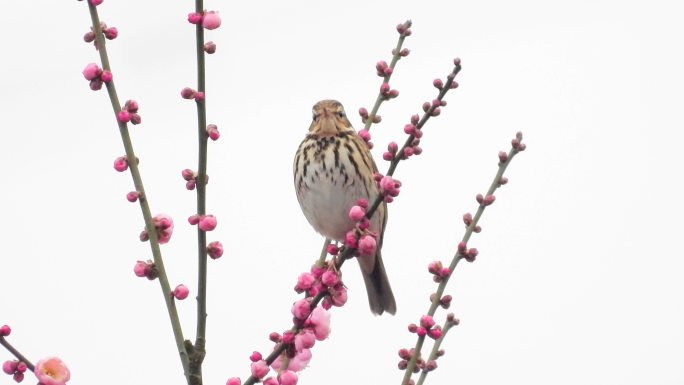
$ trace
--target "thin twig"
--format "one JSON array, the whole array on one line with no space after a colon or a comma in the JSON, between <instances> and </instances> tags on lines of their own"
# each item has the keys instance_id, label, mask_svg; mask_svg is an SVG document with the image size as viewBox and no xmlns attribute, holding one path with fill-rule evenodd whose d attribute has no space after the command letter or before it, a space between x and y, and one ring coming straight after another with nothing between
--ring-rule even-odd
<instances>
[{"instance_id":1,"label":"thin twig","mask_svg":"<svg viewBox=\"0 0 684 385\"><path fill-rule=\"evenodd\" d=\"M13 355L20 361L25 363L28 369L32 372L34 371L34 365L24 356L5 339L4 337L0 336L0 344L4 347Z\"/></svg>"},{"instance_id":2,"label":"thin twig","mask_svg":"<svg viewBox=\"0 0 684 385\"><path fill-rule=\"evenodd\" d=\"M161 288L171 323L174 336L186 379L189 379L189 365L188 356L184 344L184 340L178 315L174 300L171 294L171 290L165 270L157 235L148 202L148 196L145 192L136 157L126 123L121 122L117 119L119 129L133 181L136 191L140 193L139 201L143 217L149 238L150 245L158 275ZM96 7L88 1L87 3L89 8L92 24L96 37L96 43L103 69L111 72L105 41ZM115 81L105 82L115 117L121 109L114 82Z\"/></svg>"}]
</instances>

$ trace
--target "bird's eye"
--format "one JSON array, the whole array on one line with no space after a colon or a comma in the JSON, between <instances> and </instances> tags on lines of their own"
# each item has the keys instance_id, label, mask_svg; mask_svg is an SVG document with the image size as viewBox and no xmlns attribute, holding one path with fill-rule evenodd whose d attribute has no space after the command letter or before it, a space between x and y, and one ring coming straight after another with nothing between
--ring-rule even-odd
<instances>
[{"instance_id":1,"label":"bird's eye","mask_svg":"<svg viewBox=\"0 0 684 385\"><path fill-rule=\"evenodd\" d=\"M313 120L315 121L316 120L316 116L317 115L313 114L312 119Z\"/></svg>"},{"instance_id":2,"label":"bird's eye","mask_svg":"<svg viewBox=\"0 0 684 385\"><path fill-rule=\"evenodd\" d=\"M336 114L341 118L344 118L345 117L345 113L341 111Z\"/></svg>"}]
</instances>

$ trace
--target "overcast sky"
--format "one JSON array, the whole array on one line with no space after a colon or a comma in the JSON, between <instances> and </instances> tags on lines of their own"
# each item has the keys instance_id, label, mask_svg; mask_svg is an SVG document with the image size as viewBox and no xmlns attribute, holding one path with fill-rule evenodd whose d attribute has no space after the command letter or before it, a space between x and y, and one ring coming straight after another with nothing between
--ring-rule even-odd
<instances>
[{"instance_id":1,"label":"overcast sky","mask_svg":"<svg viewBox=\"0 0 684 385\"><path fill-rule=\"evenodd\" d=\"M373 105L380 82L373 69L377 60L388 60L397 38L395 25L410 17L414 34L405 41L412 54L399 63L391 82L401 95L382 107L383 122L373 128L374 155L383 172L387 167L380 155L389 141L404 140L403 124L436 94L431 81L448 73L456 56L462 59L461 87L447 96L448 106L424 128L423 154L399 165L395 176L403 182L401 194L390 206L383 255L399 308L396 316L372 317L356 262L343 266L350 297L346 307L333 309L331 338L314 346L311 366L300 374L300 384L399 384L397 349L416 343L405 327L427 311L429 294L436 290L426 266L433 259L450 260L463 233L462 213L476 210L475 195L486 190L497 169L497 151L507 149L515 132L522 129L529 149L514 160L507 174L510 180L483 215L482 230L469 243L481 251L475 264L460 263L446 291L454 297L451 309L463 322L448 335L438 369L428 377L428 384L684 384L684 254L682 250L682 92L684 88L681 14L674 2L580 1L565 2L537 1L425 2L363 1L302 1L206 2L206 8L220 11L224 25L205 35L219 46L216 54L207 58L208 122L218 124L222 139L209 145L208 211L218 217L218 228L208 236L225 244L225 257L210 263L205 384L223 384L231 376L247 377L251 351L270 352L269 332L289 329L296 277L316 259L323 241L302 216L293 188L291 161L309 125L311 105L324 98L341 100L357 128L361 125L355 110ZM80 73L87 63L98 61L95 49L81 40L91 23L85 2L38 0L2 4L0 79L2 128L0 162L4 168L0 207L0 323L13 326L12 343L34 361L49 355L60 355L72 370L72 384L184 384L184 380L158 284L133 276L135 260L152 258L147 244L137 241L143 223L139 208L124 199L133 188L129 173L116 173L111 163L124 152L106 92L92 92ZM179 98L181 87L195 86L194 29L185 19L194 6L192 1L105 1L99 8L102 21L119 28L119 37L107 45L120 98L138 100L143 123L130 129L153 212L170 214L177 224L172 240L162 248L171 283L191 286L191 298L178 305L186 337L194 339L195 231L185 220L194 212L194 194L185 190L180 170L196 167L195 104ZM12 383L11 377L2 375L0 384Z\"/></svg>"}]
</instances>

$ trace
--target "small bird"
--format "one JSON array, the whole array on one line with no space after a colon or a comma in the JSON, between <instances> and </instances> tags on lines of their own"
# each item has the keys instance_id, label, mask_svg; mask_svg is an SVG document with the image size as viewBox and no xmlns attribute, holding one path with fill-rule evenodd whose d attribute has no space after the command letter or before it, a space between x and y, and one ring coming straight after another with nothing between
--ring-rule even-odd
<instances>
[{"instance_id":1,"label":"small bird","mask_svg":"<svg viewBox=\"0 0 684 385\"><path fill-rule=\"evenodd\" d=\"M293 164L294 180L297 197L304 215L316 231L328 238L340 242L344 241L346 233L354 228L355 224L348 216L349 210L361 198L371 202L381 193L373 175L377 169L366 143L356 132L348 119L341 103L335 100L322 100L313 106L313 119L308 133L297 150ZM387 206L384 201L371 218L369 230L378 234L377 241L377 250L375 255L358 257L368 296L369 303L372 313L379 315L385 312L392 314L396 313L396 303L385 270L381 256L381 249L387 217Z\"/></svg>"}]
</instances>

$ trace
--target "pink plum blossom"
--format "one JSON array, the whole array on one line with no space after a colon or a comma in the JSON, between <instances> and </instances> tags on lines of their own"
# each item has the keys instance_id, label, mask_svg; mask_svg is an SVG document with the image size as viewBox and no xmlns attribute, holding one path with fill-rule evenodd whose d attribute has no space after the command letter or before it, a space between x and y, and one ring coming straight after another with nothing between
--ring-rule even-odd
<instances>
[{"instance_id":1,"label":"pink plum blossom","mask_svg":"<svg viewBox=\"0 0 684 385\"><path fill-rule=\"evenodd\" d=\"M164 244L169 242L173 233L174 227L173 221L171 217L165 214L157 214L153 219L154 225L157 231L158 240L160 244Z\"/></svg>"},{"instance_id":2,"label":"pink plum blossom","mask_svg":"<svg viewBox=\"0 0 684 385\"><path fill-rule=\"evenodd\" d=\"M310 320L312 325L315 336L318 341L323 340L327 338L330 332L330 319L331 315L328 311L320 307L317 307L312 311Z\"/></svg>"},{"instance_id":3,"label":"pink plum blossom","mask_svg":"<svg viewBox=\"0 0 684 385\"><path fill-rule=\"evenodd\" d=\"M2 366L3 372L4 372L9 375L13 375L16 371L18 365L18 361L14 360L9 360L4 362Z\"/></svg>"},{"instance_id":4,"label":"pink plum blossom","mask_svg":"<svg viewBox=\"0 0 684 385\"><path fill-rule=\"evenodd\" d=\"M233 377L227 380L226 385L241 385L241 381L240 378L236 377Z\"/></svg>"},{"instance_id":5,"label":"pink plum blossom","mask_svg":"<svg viewBox=\"0 0 684 385\"><path fill-rule=\"evenodd\" d=\"M38 361L35 365L34 373L39 382L45 385L64 385L70 378L70 372L69 370L62 360L57 357L49 357Z\"/></svg>"},{"instance_id":6,"label":"pink plum blossom","mask_svg":"<svg viewBox=\"0 0 684 385\"><path fill-rule=\"evenodd\" d=\"M188 18L187 19L189 23L194 24L199 24L202 20L203 17L202 14L195 12L193 12L188 14Z\"/></svg>"},{"instance_id":7,"label":"pink plum blossom","mask_svg":"<svg viewBox=\"0 0 684 385\"><path fill-rule=\"evenodd\" d=\"M4 325L0 327L0 337L5 337L10 335L11 331L11 330L10 326L6 325Z\"/></svg>"}]
</instances>

